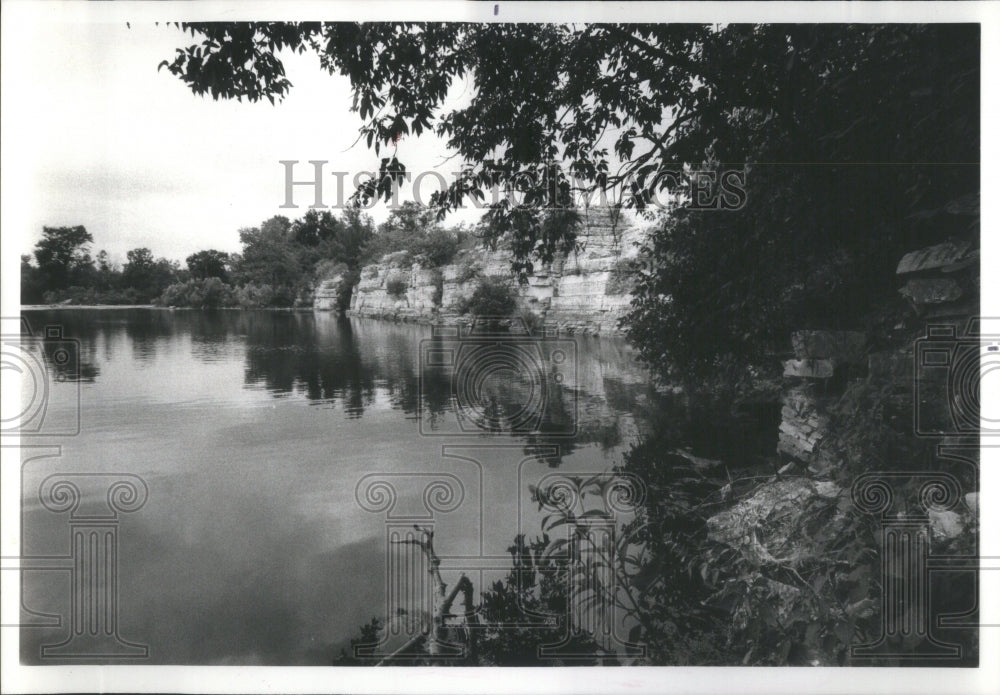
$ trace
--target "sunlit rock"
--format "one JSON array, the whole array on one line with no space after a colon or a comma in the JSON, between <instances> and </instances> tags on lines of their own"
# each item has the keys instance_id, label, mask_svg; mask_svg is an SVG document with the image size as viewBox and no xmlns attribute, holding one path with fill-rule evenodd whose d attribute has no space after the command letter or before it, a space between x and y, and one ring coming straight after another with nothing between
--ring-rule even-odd
<instances>
[{"instance_id":1,"label":"sunlit rock","mask_svg":"<svg viewBox=\"0 0 1000 695\"><path fill-rule=\"evenodd\" d=\"M619 321L630 309L633 284L633 263L648 235L648 230L633 224L622 215L614 215L606 209L593 208L581 212L583 222L574 251L556 257L551 264L537 266L524 284L511 275L512 255L503 248L495 250L472 249L460 252L452 264L435 269L422 268L402 252L387 255L377 263L365 267L351 301L350 313L357 316L429 323L454 321L481 279L488 278L510 283L522 312L563 333L606 334L620 333ZM402 295L393 295L387 286L391 276L404 280L407 288Z\"/></svg>"},{"instance_id":2,"label":"sunlit rock","mask_svg":"<svg viewBox=\"0 0 1000 695\"><path fill-rule=\"evenodd\" d=\"M897 275L935 271L947 272L959 269L974 262L978 257L978 250L972 248L972 243L967 240L950 240L942 243L907 253L901 258L896 271Z\"/></svg>"},{"instance_id":3,"label":"sunlit rock","mask_svg":"<svg viewBox=\"0 0 1000 695\"><path fill-rule=\"evenodd\" d=\"M746 559L759 566L777 563L794 567L825 552L823 544L815 541L808 528L809 523L831 524L831 529L844 522L844 517L837 511L828 519L817 513L818 507L834 505L841 491L835 483L796 477L775 479L759 486L751 496L708 519L707 524L709 539L737 548Z\"/></svg>"}]
</instances>

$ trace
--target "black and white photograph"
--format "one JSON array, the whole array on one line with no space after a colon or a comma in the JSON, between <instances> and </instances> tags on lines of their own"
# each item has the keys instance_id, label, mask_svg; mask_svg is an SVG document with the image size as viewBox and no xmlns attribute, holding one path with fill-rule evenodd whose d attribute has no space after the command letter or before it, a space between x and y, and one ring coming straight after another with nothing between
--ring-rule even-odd
<instances>
[{"instance_id":1,"label":"black and white photograph","mask_svg":"<svg viewBox=\"0 0 1000 695\"><path fill-rule=\"evenodd\" d=\"M658 692L989 693L1000 687L1000 547L996 469L1000 459L1000 306L990 268L997 265L1000 6L989 3L506 3L2 2L2 679L4 692Z\"/></svg>"}]
</instances>

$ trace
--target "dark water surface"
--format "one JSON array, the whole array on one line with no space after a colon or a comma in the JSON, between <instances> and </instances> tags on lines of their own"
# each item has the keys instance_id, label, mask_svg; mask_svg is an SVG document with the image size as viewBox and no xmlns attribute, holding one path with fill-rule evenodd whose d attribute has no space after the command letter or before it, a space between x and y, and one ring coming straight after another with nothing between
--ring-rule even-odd
<instances>
[{"instance_id":1,"label":"dark water surface","mask_svg":"<svg viewBox=\"0 0 1000 695\"><path fill-rule=\"evenodd\" d=\"M64 662L72 647L40 654L43 646L64 643L74 629L113 629L113 600L74 604L69 565L73 529L96 523L83 517L110 515L118 540L116 562L96 550L89 566L117 567L117 579L101 584L117 594L117 630L121 641L148 647L148 663L328 664L362 623L387 610L387 533L398 526L433 523L448 582L465 566L478 591L504 572L481 567L499 562L516 533L540 534L538 511L530 503L528 488L554 472L607 471L636 439L655 397L633 351L621 341L586 338L473 344L448 336L435 338L429 327L293 312L47 309L23 312L36 336L47 326L60 326L70 356L45 348L50 385L38 433L80 425L77 435L24 438L41 448L26 450L22 471L22 545L25 562L22 621L39 625L21 629L22 659L28 663ZM128 512L130 499L108 501L117 476L149 492L145 504ZM74 511L59 506L58 477L73 480L83 499ZM455 377L459 364L474 365Z\"/></svg>"}]
</instances>

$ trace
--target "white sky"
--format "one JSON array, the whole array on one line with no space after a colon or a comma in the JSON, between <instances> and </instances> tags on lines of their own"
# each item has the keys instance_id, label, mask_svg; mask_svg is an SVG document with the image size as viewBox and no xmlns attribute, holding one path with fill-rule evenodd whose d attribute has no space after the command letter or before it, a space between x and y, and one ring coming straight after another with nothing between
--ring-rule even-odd
<instances>
[{"instance_id":1,"label":"white sky","mask_svg":"<svg viewBox=\"0 0 1000 695\"><path fill-rule=\"evenodd\" d=\"M314 54L286 55L285 66L293 87L285 101L277 104L218 101L194 96L179 79L156 66L194 40L175 27L132 22L131 29L123 24L81 24L53 23L26 27L16 36L5 32L4 46L3 177L16 176L23 195L14 201L5 196L5 219L16 219L21 237L21 253L30 253L44 226L84 224L94 237L93 254L103 248L120 263L129 249L145 245L155 253L177 261L202 248L239 251L238 228L255 225L275 214L299 217L313 201L311 188L296 188L297 210L278 208L284 201L284 170L278 160L298 160L296 179L312 179L310 160L328 160L327 171L363 172L377 167L378 157L360 142L352 148L362 121L348 110L351 102L348 79L323 73ZM397 153L411 172L437 167L449 153L435 135L401 141ZM331 205L335 199L332 174L325 181L324 200ZM451 216L448 222L479 217L474 210ZM378 221L387 213L382 203L369 212ZM470 88L463 84L452 90L456 97L469 96ZM440 169L449 172L461 161L456 158ZM431 179L424 191L436 189Z\"/></svg>"}]
</instances>

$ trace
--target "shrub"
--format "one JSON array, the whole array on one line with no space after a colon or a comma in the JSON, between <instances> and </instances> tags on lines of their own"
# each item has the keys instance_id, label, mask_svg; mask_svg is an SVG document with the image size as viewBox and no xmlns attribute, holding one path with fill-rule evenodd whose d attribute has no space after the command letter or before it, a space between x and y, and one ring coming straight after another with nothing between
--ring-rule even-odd
<instances>
[{"instance_id":1,"label":"shrub","mask_svg":"<svg viewBox=\"0 0 1000 695\"><path fill-rule=\"evenodd\" d=\"M46 304L53 304L66 303L72 305L124 305L141 303L135 288L115 289L102 290L90 287L72 286L64 289L46 291L41 298L42 302Z\"/></svg>"},{"instance_id":2,"label":"shrub","mask_svg":"<svg viewBox=\"0 0 1000 695\"><path fill-rule=\"evenodd\" d=\"M342 275L348 271L348 266L343 262L332 259L324 259L317 263L314 273L316 280L320 281L334 278L338 275Z\"/></svg>"},{"instance_id":3,"label":"shrub","mask_svg":"<svg viewBox=\"0 0 1000 695\"><path fill-rule=\"evenodd\" d=\"M403 297L408 289L408 285L406 281L399 277L389 278L386 284L386 290L390 296L398 299Z\"/></svg>"},{"instance_id":4,"label":"shrub","mask_svg":"<svg viewBox=\"0 0 1000 695\"><path fill-rule=\"evenodd\" d=\"M217 277L209 277L202 279L194 279L181 283L175 283L167 287L157 301L158 304L166 306L177 306L201 308L213 308L232 305L235 301L232 288Z\"/></svg>"},{"instance_id":5,"label":"shrub","mask_svg":"<svg viewBox=\"0 0 1000 695\"><path fill-rule=\"evenodd\" d=\"M460 241L457 235L447 230L434 228L427 232L426 236L413 239L409 247L410 252L416 256L421 256L429 267L440 267L451 263L459 249Z\"/></svg>"},{"instance_id":6,"label":"shrub","mask_svg":"<svg viewBox=\"0 0 1000 695\"><path fill-rule=\"evenodd\" d=\"M513 315L517 309L516 295L508 282L495 278L484 278L479 283L471 296L460 304L460 312L464 314L471 314L482 317L505 317Z\"/></svg>"},{"instance_id":7,"label":"shrub","mask_svg":"<svg viewBox=\"0 0 1000 695\"><path fill-rule=\"evenodd\" d=\"M611 270L611 274L605 288L605 295L618 295L631 293L635 286L635 278L637 269L635 264L632 260L619 258L615 263Z\"/></svg>"},{"instance_id":8,"label":"shrub","mask_svg":"<svg viewBox=\"0 0 1000 695\"><path fill-rule=\"evenodd\" d=\"M235 301L242 308L249 309L273 306L276 298L275 290L271 285L248 283L237 290L235 294Z\"/></svg>"}]
</instances>

